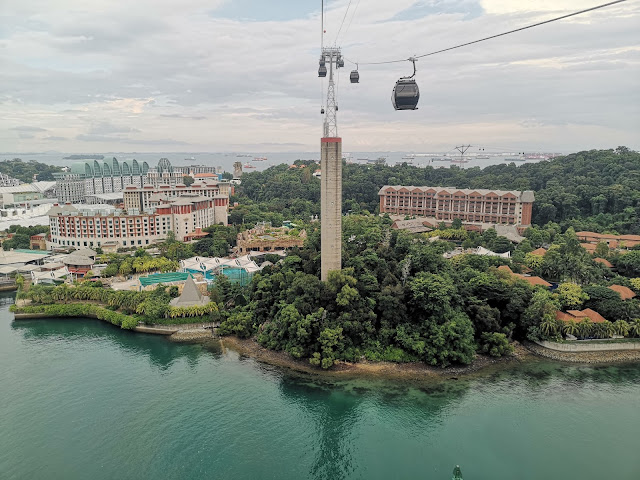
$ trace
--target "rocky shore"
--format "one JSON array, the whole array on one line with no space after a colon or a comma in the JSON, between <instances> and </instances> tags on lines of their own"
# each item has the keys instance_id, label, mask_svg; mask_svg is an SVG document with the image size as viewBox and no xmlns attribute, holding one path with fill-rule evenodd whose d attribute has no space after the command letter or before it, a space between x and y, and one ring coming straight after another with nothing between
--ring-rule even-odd
<instances>
[{"instance_id":1,"label":"rocky shore","mask_svg":"<svg viewBox=\"0 0 640 480\"><path fill-rule=\"evenodd\" d=\"M186 342L198 340L213 338L212 330L208 329L200 328L194 328L190 329L181 329L177 331L168 337L171 341L180 342Z\"/></svg>"},{"instance_id":2,"label":"rocky shore","mask_svg":"<svg viewBox=\"0 0 640 480\"><path fill-rule=\"evenodd\" d=\"M640 351L634 350L601 351L595 352L563 352L549 349L531 342L526 342L525 345L528 350L535 354L549 359L566 362L589 364L599 364L624 363L640 361Z\"/></svg>"},{"instance_id":3,"label":"rocky shore","mask_svg":"<svg viewBox=\"0 0 640 480\"><path fill-rule=\"evenodd\" d=\"M435 367L418 362L406 363L376 362L363 361L358 363L338 362L329 370L325 370L312 366L306 361L295 359L285 352L269 350L259 345L255 340L228 336L220 338L221 346L268 364L287 368L294 371L314 375L323 375L348 378L364 376L406 380L443 379L456 379L460 377L467 377L477 373L483 372L491 367L518 363L535 357L525 348L516 341L514 354L507 357L495 358L484 355L477 355L473 363L467 366Z\"/></svg>"}]
</instances>

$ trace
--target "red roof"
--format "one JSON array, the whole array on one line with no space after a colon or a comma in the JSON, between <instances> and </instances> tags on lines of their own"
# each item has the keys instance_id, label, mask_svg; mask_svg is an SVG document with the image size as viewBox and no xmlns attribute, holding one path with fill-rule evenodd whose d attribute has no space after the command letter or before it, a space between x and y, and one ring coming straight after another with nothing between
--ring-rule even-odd
<instances>
[{"instance_id":1,"label":"red roof","mask_svg":"<svg viewBox=\"0 0 640 480\"><path fill-rule=\"evenodd\" d=\"M210 173L199 173L194 175L194 178L207 178L218 177L216 174Z\"/></svg>"},{"instance_id":2,"label":"red roof","mask_svg":"<svg viewBox=\"0 0 640 480\"><path fill-rule=\"evenodd\" d=\"M612 285L608 287L608 288L620 294L621 299L623 300L627 300L635 297L636 295L632 290L627 287L619 285Z\"/></svg>"},{"instance_id":3,"label":"red roof","mask_svg":"<svg viewBox=\"0 0 640 480\"><path fill-rule=\"evenodd\" d=\"M593 259L595 260L593 261L600 263L609 268L612 268L613 266L609 261L603 258L598 257Z\"/></svg>"},{"instance_id":4,"label":"red roof","mask_svg":"<svg viewBox=\"0 0 640 480\"><path fill-rule=\"evenodd\" d=\"M601 323L607 320L603 316L591 309L588 308L581 311L577 310L569 310L566 312L574 318L574 320L579 321L587 317L591 322L596 323Z\"/></svg>"},{"instance_id":5,"label":"red roof","mask_svg":"<svg viewBox=\"0 0 640 480\"><path fill-rule=\"evenodd\" d=\"M547 252L547 250L541 247L537 249L536 249L529 253L533 254L531 255L535 255L544 256Z\"/></svg>"},{"instance_id":6,"label":"red roof","mask_svg":"<svg viewBox=\"0 0 640 480\"><path fill-rule=\"evenodd\" d=\"M540 286L549 287L553 286L551 284L540 277L536 276L531 276L517 275L517 276L526 281L531 285L534 286L538 285Z\"/></svg>"},{"instance_id":7,"label":"red roof","mask_svg":"<svg viewBox=\"0 0 640 480\"><path fill-rule=\"evenodd\" d=\"M556 319L565 322L574 321L578 321L575 317L571 315L558 310L557 312L556 310Z\"/></svg>"}]
</instances>

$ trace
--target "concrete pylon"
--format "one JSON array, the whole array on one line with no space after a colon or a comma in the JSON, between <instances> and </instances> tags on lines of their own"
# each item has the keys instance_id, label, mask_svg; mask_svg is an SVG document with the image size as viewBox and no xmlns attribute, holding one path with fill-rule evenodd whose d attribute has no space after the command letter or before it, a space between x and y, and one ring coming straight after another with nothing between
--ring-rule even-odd
<instances>
[{"instance_id":1,"label":"concrete pylon","mask_svg":"<svg viewBox=\"0 0 640 480\"><path fill-rule=\"evenodd\" d=\"M323 137L321 141L321 281L327 281L330 270L341 270L342 227L342 140L338 137Z\"/></svg>"}]
</instances>

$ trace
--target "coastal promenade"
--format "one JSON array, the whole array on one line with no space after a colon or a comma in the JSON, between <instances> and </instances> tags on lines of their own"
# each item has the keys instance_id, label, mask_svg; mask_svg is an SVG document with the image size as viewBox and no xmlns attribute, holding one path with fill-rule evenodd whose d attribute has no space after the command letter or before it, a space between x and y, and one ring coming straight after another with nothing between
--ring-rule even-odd
<instances>
[{"instance_id":1,"label":"coastal promenade","mask_svg":"<svg viewBox=\"0 0 640 480\"><path fill-rule=\"evenodd\" d=\"M553 342L541 342L537 343L525 342L526 348L538 355L552 360L575 363L588 364L596 364L627 363L640 361L640 342L617 343L605 344L577 345L569 345L575 347L582 347L586 349L582 350L561 350L557 348L552 349L542 344L551 344L555 347L565 345ZM606 347L606 349L595 347L596 345ZM635 348L627 346L632 344Z\"/></svg>"}]
</instances>

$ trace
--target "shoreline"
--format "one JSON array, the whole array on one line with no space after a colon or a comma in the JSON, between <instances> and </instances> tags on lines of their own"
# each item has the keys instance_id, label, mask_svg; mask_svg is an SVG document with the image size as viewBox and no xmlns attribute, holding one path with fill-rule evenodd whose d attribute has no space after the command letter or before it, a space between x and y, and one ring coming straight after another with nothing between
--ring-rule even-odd
<instances>
[{"instance_id":1,"label":"shoreline","mask_svg":"<svg viewBox=\"0 0 640 480\"><path fill-rule=\"evenodd\" d=\"M241 339L234 336L217 337L223 349L228 348L238 353L269 365L285 368L294 372L317 376L338 378L371 377L400 380L426 380L449 379L456 380L460 377L468 377L478 374L483 374L492 367L497 367L522 363L540 358L517 342L514 343L514 353L507 357L496 358L478 354L472 364L463 366L436 367L420 362L400 363L363 361L356 363L337 361L331 369L326 370L310 365L308 361L295 359L285 352L268 350L260 345L253 339Z\"/></svg>"},{"instance_id":2,"label":"shoreline","mask_svg":"<svg viewBox=\"0 0 640 480\"><path fill-rule=\"evenodd\" d=\"M640 362L640 350L627 350L588 352L564 352L549 349L527 341L522 344L517 341L513 343L514 353L509 356L496 358L478 353L470 365L441 367L431 366L421 362L400 363L363 361L356 363L337 361L331 369L326 370L310 365L307 360L297 360L284 351L273 351L261 346L253 339L243 339L233 336L215 336L211 329L201 328L202 323L186 324L143 326L134 327L131 331L162 336L175 343L196 343L206 345L216 341L223 349L228 348L242 355L266 364L309 375L339 378L372 377L401 380L455 379L485 374L492 370L501 369L508 365L519 364L543 359L561 363L581 364L590 366ZM13 320L55 318L59 317L44 313L16 313ZM98 318L93 314L84 317L109 322Z\"/></svg>"}]
</instances>

